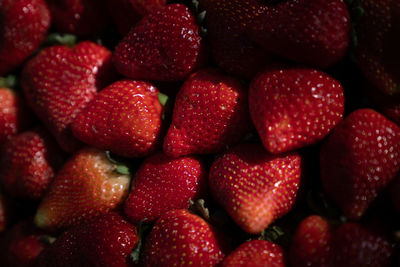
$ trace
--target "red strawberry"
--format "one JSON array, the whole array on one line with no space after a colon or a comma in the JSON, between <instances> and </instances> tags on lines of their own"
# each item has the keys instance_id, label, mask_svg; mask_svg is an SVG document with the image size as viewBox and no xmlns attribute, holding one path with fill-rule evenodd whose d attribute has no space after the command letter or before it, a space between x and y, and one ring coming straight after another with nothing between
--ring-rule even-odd
<instances>
[{"instance_id":1,"label":"red strawberry","mask_svg":"<svg viewBox=\"0 0 400 267\"><path fill-rule=\"evenodd\" d=\"M348 48L350 33L350 16L346 4L341 0L288 0L276 5L257 10L260 13L250 26L249 33L250 38L263 48L268 51L288 59L325 68L338 62L345 54Z\"/></svg>"},{"instance_id":2,"label":"red strawberry","mask_svg":"<svg viewBox=\"0 0 400 267\"><path fill-rule=\"evenodd\" d=\"M50 15L46 3L42 0L0 0L0 15L1 19L0 30L1 34L0 41L0 76L9 72L17 67L39 47L46 37L50 24Z\"/></svg>"},{"instance_id":3,"label":"red strawberry","mask_svg":"<svg viewBox=\"0 0 400 267\"><path fill-rule=\"evenodd\" d=\"M52 17L54 27L59 32L75 34L81 36L85 36L99 34L107 25L109 21L109 15L105 7L104 0L46 0L48 4Z\"/></svg>"},{"instance_id":4,"label":"red strawberry","mask_svg":"<svg viewBox=\"0 0 400 267\"><path fill-rule=\"evenodd\" d=\"M0 193L0 233L4 231L6 229L10 222L12 217L12 208L11 203L12 203L1 191Z\"/></svg>"},{"instance_id":5,"label":"red strawberry","mask_svg":"<svg viewBox=\"0 0 400 267\"><path fill-rule=\"evenodd\" d=\"M128 33L131 28L145 15L152 12L153 10L161 8L166 5L167 0L108 0L108 6L110 10L113 19L120 33L124 35Z\"/></svg>"},{"instance_id":6,"label":"red strawberry","mask_svg":"<svg viewBox=\"0 0 400 267\"><path fill-rule=\"evenodd\" d=\"M169 210L176 209L183 209L189 207L189 199L194 200L204 196L207 184L207 173L204 165L197 157L192 157L170 158L161 153L158 153L148 158L147 158L135 175L132 185L131 191L125 204L125 213L129 220L136 224L143 220L150 221L156 220L160 215Z\"/></svg>"},{"instance_id":7,"label":"red strawberry","mask_svg":"<svg viewBox=\"0 0 400 267\"><path fill-rule=\"evenodd\" d=\"M69 152L74 151L80 147L80 143L73 137L70 127L70 125L76 115L94 96L113 72L112 70L111 53L105 48L92 42L81 42L71 49L65 46L54 46L43 49L40 53L26 64L22 74L21 81L28 102L32 108L56 138L62 149Z\"/></svg>"},{"instance_id":8,"label":"red strawberry","mask_svg":"<svg viewBox=\"0 0 400 267\"><path fill-rule=\"evenodd\" d=\"M119 155L130 157L141 157L146 155L153 151L160 142L161 127L163 111L163 106L159 100L159 92L152 84L142 81L122 80L112 84L97 94L94 98L76 117L71 126L74 135L80 140L86 143L104 150L109 150Z\"/></svg>"},{"instance_id":9,"label":"red strawberry","mask_svg":"<svg viewBox=\"0 0 400 267\"><path fill-rule=\"evenodd\" d=\"M287 213L292 207L295 200L300 181L301 171L301 157L295 153L288 154L272 155L266 152L260 144L244 144L233 148L215 160L210 171L209 182L211 191L216 200L230 215L237 224L244 230L250 233L259 233L263 230L268 227L271 222Z\"/></svg>"},{"instance_id":10,"label":"red strawberry","mask_svg":"<svg viewBox=\"0 0 400 267\"><path fill-rule=\"evenodd\" d=\"M364 11L362 17L356 24L356 30L357 44L355 48L358 64L367 79L378 88L387 94L391 95L400 93L400 65L398 59L400 56L400 42L398 35L400 28L400 2L396 0L361 0L357 2Z\"/></svg>"},{"instance_id":11,"label":"red strawberry","mask_svg":"<svg viewBox=\"0 0 400 267\"><path fill-rule=\"evenodd\" d=\"M24 132L13 137L4 145L0 160L0 179L5 190L11 195L19 198L38 199L42 197L58 169L61 165L63 161L62 153L51 135L44 128L37 128L32 130Z\"/></svg>"},{"instance_id":12,"label":"red strawberry","mask_svg":"<svg viewBox=\"0 0 400 267\"><path fill-rule=\"evenodd\" d=\"M320 71L312 69L275 69L277 70L265 71L256 76L252 81L249 92L249 98L250 114L265 148L272 153L278 153L292 150L316 143L326 136L343 117L344 107L344 102L343 89L340 83L328 75Z\"/></svg>"},{"instance_id":13,"label":"red strawberry","mask_svg":"<svg viewBox=\"0 0 400 267\"><path fill-rule=\"evenodd\" d=\"M165 213L158 219L146 240L143 250L142 259L142 266L146 267L157 266L215 266L223 259L224 255L220 247L219 238L212 227L205 221L196 215L192 214L186 210L173 210Z\"/></svg>"},{"instance_id":14,"label":"red strawberry","mask_svg":"<svg viewBox=\"0 0 400 267\"><path fill-rule=\"evenodd\" d=\"M336 266L351 267L355 266L364 267L385 267L392 266L392 256L394 253L393 245L383 237L355 223L346 223L339 227L335 232L333 236L334 251L335 259L332 266Z\"/></svg>"},{"instance_id":15,"label":"red strawberry","mask_svg":"<svg viewBox=\"0 0 400 267\"><path fill-rule=\"evenodd\" d=\"M133 266L129 256L131 252L136 246L138 241L138 237L135 226L129 224L126 220L116 213L109 213L93 219L87 223L76 226L63 233L52 245L44 250L39 257L36 266L41 267L51 267L56 266L60 267L81 266L89 266L98 267L102 266L113 267Z\"/></svg>"},{"instance_id":16,"label":"red strawberry","mask_svg":"<svg viewBox=\"0 0 400 267\"><path fill-rule=\"evenodd\" d=\"M249 128L249 123L247 97L246 90L239 80L221 73L215 69L204 69L190 76L183 85L176 98L173 113L172 123L164 140L164 151L167 155L175 157L194 153L203 154L216 153L224 150L227 146L238 142L247 132Z\"/></svg>"},{"instance_id":17,"label":"red strawberry","mask_svg":"<svg viewBox=\"0 0 400 267\"><path fill-rule=\"evenodd\" d=\"M44 232L34 227L30 222L26 221L22 221L14 226L9 230L5 234L0 240L0 265L10 267L24 267L33 266L36 259L43 249L48 246L49 243L43 242Z\"/></svg>"},{"instance_id":18,"label":"red strawberry","mask_svg":"<svg viewBox=\"0 0 400 267\"><path fill-rule=\"evenodd\" d=\"M327 267L332 266L331 264L333 255L332 252L332 227L328 221L321 217L316 215L311 215L303 220L298 227L294 235L290 249L289 258L293 267Z\"/></svg>"},{"instance_id":19,"label":"red strawberry","mask_svg":"<svg viewBox=\"0 0 400 267\"><path fill-rule=\"evenodd\" d=\"M124 38L115 49L114 56L115 65L118 71L129 78L162 81L176 81L183 80L192 72L199 67L205 62L206 52L203 39L199 36L199 28L195 21L195 17L186 6L179 4L170 4L161 9L155 10L144 17Z\"/></svg>"},{"instance_id":20,"label":"red strawberry","mask_svg":"<svg viewBox=\"0 0 400 267\"><path fill-rule=\"evenodd\" d=\"M360 109L353 112L338 124L321 148L321 177L324 188L329 197L334 200L344 213L350 219L359 219L380 191L386 187L400 169L400 127L387 119L379 113L371 109Z\"/></svg>"},{"instance_id":21,"label":"red strawberry","mask_svg":"<svg viewBox=\"0 0 400 267\"><path fill-rule=\"evenodd\" d=\"M279 246L271 242L263 240L252 240L244 243L237 248L229 255L222 261L221 267L237 266L238 267L285 267L284 253L283 249Z\"/></svg>"},{"instance_id":22,"label":"red strawberry","mask_svg":"<svg viewBox=\"0 0 400 267\"><path fill-rule=\"evenodd\" d=\"M265 5L265 1L259 0L250 0L245 1L239 0L200 0L200 9L206 11L205 20L209 40L213 57L218 66L227 72L245 78L250 79L267 64L273 59L266 52L253 43L248 37L246 32L247 28L258 15L258 11L260 7Z\"/></svg>"},{"instance_id":23,"label":"red strawberry","mask_svg":"<svg viewBox=\"0 0 400 267\"><path fill-rule=\"evenodd\" d=\"M117 168L118 166L110 161L107 157L105 153L96 149L88 147L76 152L64 165L55 177L39 206L34 219L35 223L38 227L53 230L63 229L87 220L96 216L117 208L122 204L128 193L130 178L129 174L121 174Z\"/></svg>"},{"instance_id":24,"label":"red strawberry","mask_svg":"<svg viewBox=\"0 0 400 267\"><path fill-rule=\"evenodd\" d=\"M11 135L14 135L29 127L31 123L32 117L27 107L25 101L21 97L21 96L12 90L7 88L0 88L0 146L2 146L5 141L10 138Z\"/></svg>"}]
</instances>

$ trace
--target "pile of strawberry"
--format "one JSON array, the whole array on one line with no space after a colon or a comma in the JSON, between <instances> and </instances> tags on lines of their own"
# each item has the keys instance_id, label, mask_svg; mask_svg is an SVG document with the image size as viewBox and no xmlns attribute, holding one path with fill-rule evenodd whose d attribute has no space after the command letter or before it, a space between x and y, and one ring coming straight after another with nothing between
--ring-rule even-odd
<instances>
[{"instance_id":1,"label":"pile of strawberry","mask_svg":"<svg viewBox=\"0 0 400 267\"><path fill-rule=\"evenodd\" d=\"M86 266L314 266L319 267L352 266L400 267L400 0L200 0L196 1L130 0L0 0L0 85L0 266Z\"/></svg>"}]
</instances>

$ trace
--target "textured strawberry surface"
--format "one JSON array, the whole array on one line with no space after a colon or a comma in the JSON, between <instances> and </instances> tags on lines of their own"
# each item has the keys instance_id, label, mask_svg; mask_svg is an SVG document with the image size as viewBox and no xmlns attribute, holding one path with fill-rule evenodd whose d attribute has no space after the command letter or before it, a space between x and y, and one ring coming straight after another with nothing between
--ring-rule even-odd
<instances>
[{"instance_id":1,"label":"textured strawberry surface","mask_svg":"<svg viewBox=\"0 0 400 267\"><path fill-rule=\"evenodd\" d=\"M88 103L86 108L79 112L76 117L71 126L74 136L83 142L104 150L109 150L119 155L130 157L142 157L147 155L155 149L157 144L161 143L161 128L163 112L163 107L158 98L159 93L158 89L148 82L128 80L122 80L112 84L97 94L92 101Z\"/></svg>"},{"instance_id":2,"label":"textured strawberry surface","mask_svg":"<svg viewBox=\"0 0 400 267\"><path fill-rule=\"evenodd\" d=\"M337 204L348 218L353 219L360 219L369 205L376 197L394 178L400 167L400 127L387 119L379 113L371 109L358 109L347 116L333 131L323 144L320 157L321 163L321 179L326 192Z\"/></svg>"},{"instance_id":3,"label":"textured strawberry surface","mask_svg":"<svg viewBox=\"0 0 400 267\"><path fill-rule=\"evenodd\" d=\"M297 153L274 155L267 153L263 148L261 144L242 144L231 149L215 160L211 168L209 179L210 189L215 199L230 215L235 222L244 230L250 233L259 233L266 228L275 220L285 214L291 209L296 197L300 182L301 174L301 157Z\"/></svg>"},{"instance_id":4,"label":"textured strawberry surface","mask_svg":"<svg viewBox=\"0 0 400 267\"><path fill-rule=\"evenodd\" d=\"M1 34L0 41L0 76L4 75L17 67L29 56L36 50L46 37L48 29L50 28L50 13L44 0L0 0L0 19L1 17L0 30Z\"/></svg>"},{"instance_id":5,"label":"textured strawberry surface","mask_svg":"<svg viewBox=\"0 0 400 267\"><path fill-rule=\"evenodd\" d=\"M160 152L147 158L136 173L132 185L131 191L125 203L124 211L129 220L136 224L144 220L152 222L167 211L174 209L184 209L189 207L189 199L194 200L205 197L207 182L207 172L205 164L197 157L188 156L177 158L171 158Z\"/></svg>"},{"instance_id":6,"label":"textured strawberry surface","mask_svg":"<svg viewBox=\"0 0 400 267\"><path fill-rule=\"evenodd\" d=\"M106 48L91 42L82 42L71 48L64 46L52 46L44 49L24 66L21 81L27 100L31 107L49 130L53 133L62 149L69 152L75 151L80 147L80 143L73 137L70 126L74 118L105 84L112 72L111 59L111 54Z\"/></svg>"}]
</instances>

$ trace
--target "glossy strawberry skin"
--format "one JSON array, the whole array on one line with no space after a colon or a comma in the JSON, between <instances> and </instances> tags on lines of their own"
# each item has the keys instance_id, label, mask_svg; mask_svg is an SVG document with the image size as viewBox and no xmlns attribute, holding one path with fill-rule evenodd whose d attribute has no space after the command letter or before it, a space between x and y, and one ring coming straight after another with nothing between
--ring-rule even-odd
<instances>
[{"instance_id":1,"label":"glossy strawberry skin","mask_svg":"<svg viewBox=\"0 0 400 267\"><path fill-rule=\"evenodd\" d=\"M164 109L158 98L159 93L158 89L148 82L128 80L123 80L114 83L107 87L96 95L92 101L88 103L87 107L78 113L71 126L74 136L83 142L104 150L109 150L119 155L129 157L142 157L147 155L152 152L161 141L162 119Z\"/></svg>"},{"instance_id":2,"label":"glossy strawberry skin","mask_svg":"<svg viewBox=\"0 0 400 267\"><path fill-rule=\"evenodd\" d=\"M242 144L231 149L214 161L211 168L209 178L210 189L215 199L230 215L235 222L245 231L251 233L259 233L275 220L290 211L294 203L300 182L301 174L301 158L297 153L274 155L270 154L265 151L261 144Z\"/></svg>"},{"instance_id":3,"label":"glossy strawberry skin","mask_svg":"<svg viewBox=\"0 0 400 267\"><path fill-rule=\"evenodd\" d=\"M36 267L57 266L62 267L73 266L94 266L98 267L103 266L114 267L133 266L129 255L136 246L138 241L138 237L136 227L128 222L118 214L113 212L97 217L86 223L74 227L68 230L58 237L56 241L39 256Z\"/></svg>"},{"instance_id":4,"label":"glossy strawberry skin","mask_svg":"<svg viewBox=\"0 0 400 267\"><path fill-rule=\"evenodd\" d=\"M17 133L27 129L32 123L33 118L25 102L19 94L15 92L8 88L0 88L0 146L13 135L17 134Z\"/></svg>"},{"instance_id":5,"label":"glossy strawberry skin","mask_svg":"<svg viewBox=\"0 0 400 267\"><path fill-rule=\"evenodd\" d=\"M195 17L186 6L179 4L170 4L147 15L131 30L117 46L114 53L114 62L117 69L121 74L133 79L163 81L178 81L183 80L192 72L204 64L207 58L204 41L199 34L199 28L195 21Z\"/></svg>"},{"instance_id":6,"label":"glossy strawberry skin","mask_svg":"<svg viewBox=\"0 0 400 267\"><path fill-rule=\"evenodd\" d=\"M215 266L223 259L224 255L219 245L217 236L214 229L206 222L201 218L193 214L186 210L172 210L165 213L158 219L145 242L143 250L141 266L147 267L154 266L187 266Z\"/></svg>"},{"instance_id":7,"label":"glossy strawberry skin","mask_svg":"<svg viewBox=\"0 0 400 267\"><path fill-rule=\"evenodd\" d=\"M55 140L44 128L40 127L24 132L12 137L3 147L0 160L0 179L3 186L8 193L13 196L18 198L33 199L40 199L52 180L56 172L63 162L63 155Z\"/></svg>"},{"instance_id":8,"label":"glossy strawberry skin","mask_svg":"<svg viewBox=\"0 0 400 267\"><path fill-rule=\"evenodd\" d=\"M111 53L106 48L91 42L82 42L71 48L64 46L54 46L43 49L37 56L32 59L25 65L21 78L21 83L28 103L45 125L52 133L56 138L61 148L68 152L76 151L81 145L73 136L70 127L70 125L75 117L95 95L98 90L105 86L107 81L113 77L114 73L111 61Z\"/></svg>"},{"instance_id":9,"label":"glossy strawberry skin","mask_svg":"<svg viewBox=\"0 0 400 267\"><path fill-rule=\"evenodd\" d=\"M46 193L42 199L35 216L34 221L37 226L44 229L59 231L89 220L94 217L108 212L121 206L128 194L130 180L130 176L125 174L120 174L115 171L117 164L111 163L104 152L94 148L89 147L85 147L74 154L64 165L57 174Z\"/></svg>"},{"instance_id":10,"label":"glossy strawberry skin","mask_svg":"<svg viewBox=\"0 0 400 267\"><path fill-rule=\"evenodd\" d=\"M284 252L280 246L269 241L261 240L252 240L244 243L237 248L222 261L221 267L237 266L238 267L261 267L265 266L272 267L285 267Z\"/></svg>"},{"instance_id":11,"label":"glossy strawberry skin","mask_svg":"<svg viewBox=\"0 0 400 267\"><path fill-rule=\"evenodd\" d=\"M103 0L45 0L47 1L55 29L59 32L64 33L70 33L82 36L92 36L101 33L101 31L105 29L109 21L109 15L105 7L105 1Z\"/></svg>"},{"instance_id":12,"label":"glossy strawberry skin","mask_svg":"<svg viewBox=\"0 0 400 267\"><path fill-rule=\"evenodd\" d=\"M2 23L0 26L1 37L0 38L0 76L4 75L17 67L39 47L46 37L50 24L50 14L46 4L43 0L0 0L0 16L2 19Z\"/></svg>"},{"instance_id":13,"label":"glossy strawberry skin","mask_svg":"<svg viewBox=\"0 0 400 267\"><path fill-rule=\"evenodd\" d=\"M358 109L350 114L341 122L336 127L331 134L325 141L321 149L320 157L321 175L322 183L325 190L329 197L334 200L348 218L355 220L360 218L379 192L383 190L395 176L400 167L400 127L387 119L379 113L371 109Z\"/></svg>"},{"instance_id":14,"label":"glossy strawberry skin","mask_svg":"<svg viewBox=\"0 0 400 267\"><path fill-rule=\"evenodd\" d=\"M302 220L300 224L299 224L293 237L292 243L290 247L289 258L293 267L302 267L311 266L318 267L327 267L331 266L333 254L332 253L332 232L333 228L328 221L321 217L316 215L312 215Z\"/></svg>"},{"instance_id":15,"label":"glossy strawberry skin","mask_svg":"<svg viewBox=\"0 0 400 267\"><path fill-rule=\"evenodd\" d=\"M197 157L189 157L171 158L159 152L146 159L135 175L132 185L131 191L125 203L124 211L126 215L131 222L136 224L143 220L151 222L167 211L175 209L184 209L189 207L189 199L194 200L205 197L207 182L207 172L204 163Z\"/></svg>"},{"instance_id":16,"label":"glossy strawberry skin","mask_svg":"<svg viewBox=\"0 0 400 267\"><path fill-rule=\"evenodd\" d=\"M45 234L42 230L38 229L32 225L30 221L22 221L15 225L11 228L1 237L0 242L0 264L1 266L18 267L16 266L24 267L28 267L33 266L35 261L38 255L49 245L41 241L41 237Z\"/></svg>"},{"instance_id":17,"label":"glossy strawberry skin","mask_svg":"<svg viewBox=\"0 0 400 267\"><path fill-rule=\"evenodd\" d=\"M367 79L384 93L389 95L400 94L400 67L398 59L400 56L398 33L400 29L400 3L396 0L384 0L380 1L374 0L362 0L358 1L364 12L361 18L356 24L356 28L357 45L355 49L358 65Z\"/></svg>"},{"instance_id":18,"label":"glossy strawberry skin","mask_svg":"<svg viewBox=\"0 0 400 267\"><path fill-rule=\"evenodd\" d=\"M264 71L257 75L253 80L250 86L249 93L249 100L250 114L265 148L272 153L279 153L292 150L316 143L324 138L335 126L343 118L344 108L344 100L343 89L340 83L336 80L323 72L313 69L293 69L276 69Z\"/></svg>"},{"instance_id":19,"label":"glossy strawberry skin","mask_svg":"<svg viewBox=\"0 0 400 267\"><path fill-rule=\"evenodd\" d=\"M247 132L250 128L249 123L247 96L246 90L239 80L223 74L215 69L205 69L192 74L186 81L181 88L176 98L174 106L172 121L164 140L163 149L166 155L174 157L191 154L207 154L220 152L230 145L237 143Z\"/></svg>"},{"instance_id":20,"label":"glossy strawberry skin","mask_svg":"<svg viewBox=\"0 0 400 267\"><path fill-rule=\"evenodd\" d=\"M161 8L166 5L167 0L108 0L107 3L111 13L113 19L117 27L119 32L123 35L127 34L132 27L144 16L156 9Z\"/></svg>"},{"instance_id":21,"label":"glossy strawberry skin","mask_svg":"<svg viewBox=\"0 0 400 267\"><path fill-rule=\"evenodd\" d=\"M200 0L200 10L206 11L205 20L205 25L207 29L208 39L210 44L212 55L218 66L228 73L239 76L243 78L250 79L266 65L274 59L265 51L253 43L247 35L247 29L251 23L258 15L258 10L267 3L266 1L254 0L249 1L233 0Z\"/></svg>"},{"instance_id":22,"label":"glossy strawberry skin","mask_svg":"<svg viewBox=\"0 0 400 267\"><path fill-rule=\"evenodd\" d=\"M249 28L249 38L261 47L270 52L294 61L324 68L331 66L341 60L347 51L349 43L350 31L350 16L346 4L341 0L288 0L276 5L260 9L258 17L254 20Z\"/></svg>"}]
</instances>

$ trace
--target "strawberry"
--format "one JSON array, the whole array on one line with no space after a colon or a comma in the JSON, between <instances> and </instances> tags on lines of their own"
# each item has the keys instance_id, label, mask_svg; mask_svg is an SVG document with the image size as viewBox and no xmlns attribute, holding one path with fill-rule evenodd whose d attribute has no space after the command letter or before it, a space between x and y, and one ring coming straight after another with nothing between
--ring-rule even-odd
<instances>
[{"instance_id":1,"label":"strawberry","mask_svg":"<svg viewBox=\"0 0 400 267\"><path fill-rule=\"evenodd\" d=\"M379 267L392 266L392 256L394 253L393 245L384 237L375 233L370 230L365 228L358 224L354 223L346 223L339 227L335 232L333 236L333 248L335 259L332 266L337 266L350 267L354 266L365 267Z\"/></svg>"},{"instance_id":2,"label":"strawberry","mask_svg":"<svg viewBox=\"0 0 400 267\"><path fill-rule=\"evenodd\" d=\"M159 91L151 84L143 81L123 80L112 84L97 94L94 98L76 117L71 126L73 133L79 140L96 147L105 150L109 150L116 154L128 157L141 157L146 155L153 151L160 142L161 127L163 112L163 106L159 100Z\"/></svg>"},{"instance_id":3,"label":"strawberry","mask_svg":"<svg viewBox=\"0 0 400 267\"><path fill-rule=\"evenodd\" d=\"M71 152L77 150L81 144L73 137L70 126L74 118L95 95L98 89L102 88L113 73L111 58L111 53L106 48L91 42L82 42L71 48L64 46L54 46L43 49L40 53L26 64L23 70L21 81L28 103L56 138L61 148L67 152Z\"/></svg>"},{"instance_id":4,"label":"strawberry","mask_svg":"<svg viewBox=\"0 0 400 267\"><path fill-rule=\"evenodd\" d=\"M24 100L19 94L12 90L8 88L0 88L0 148L4 142L12 136L28 128L31 123L32 117Z\"/></svg>"},{"instance_id":5,"label":"strawberry","mask_svg":"<svg viewBox=\"0 0 400 267\"><path fill-rule=\"evenodd\" d=\"M289 258L293 267L327 267L331 266L333 254L332 253L332 225L325 219L316 215L311 215L301 221L296 230L290 247Z\"/></svg>"},{"instance_id":6,"label":"strawberry","mask_svg":"<svg viewBox=\"0 0 400 267\"><path fill-rule=\"evenodd\" d=\"M8 230L0 240L0 266L17 267L26 267L33 266L34 263L39 254L48 246L48 243L44 242L44 232L39 229L35 228L29 221L22 221L15 225L9 230Z\"/></svg>"},{"instance_id":7,"label":"strawberry","mask_svg":"<svg viewBox=\"0 0 400 267\"><path fill-rule=\"evenodd\" d=\"M251 233L259 233L271 224L276 219L287 213L293 206L299 186L301 174L301 157L295 153L288 154L272 155L266 152L260 144L243 144L229 150L214 161L211 168L209 178L210 189L215 199L230 215L235 222L245 231Z\"/></svg>"},{"instance_id":8,"label":"strawberry","mask_svg":"<svg viewBox=\"0 0 400 267\"><path fill-rule=\"evenodd\" d=\"M64 33L70 33L82 36L92 36L101 33L101 31L105 29L109 21L109 14L104 4L106 0L46 0L50 10L54 26L57 31Z\"/></svg>"},{"instance_id":9,"label":"strawberry","mask_svg":"<svg viewBox=\"0 0 400 267\"><path fill-rule=\"evenodd\" d=\"M39 127L35 129L21 133L13 137L4 145L0 160L0 179L5 190L11 195L18 198L40 199L49 185L56 172L63 162L62 154L57 144L51 135L43 128Z\"/></svg>"},{"instance_id":10,"label":"strawberry","mask_svg":"<svg viewBox=\"0 0 400 267\"><path fill-rule=\"evenodd\" d=\"M376 233L374 230L356 223L346 223L339 226L336 226L320 216L312 215L302 221L296 230L290 250L290 260L293 267L310 266L332 267L337 266L349 267L356 266L374 266L379 267L392 266L392 257L394 253L393 245L388 241L384 235Z\"/></svg>"},{"instance_id":11,"label":"strawberry","mask_svg":"<svg viewBox=\"0 0 400 267\"><path fill-rule=\"evenodd\" d=\"M125 213L129 220L136 224L144 220L152 222L157 219L160 215L169 210L189 208L189 199L194 200L204 196L207 184L207 173L204 165L199 158L190 156L177 158L171 158L161 153L157 153L146 159L137 172L133 181L131 191L125 203Z\"/></svg>"},{"instance_id":12,"label":"strawberry","mask_svg":"<svg viewBox=\"0 0 400 267\"><path fill-rule=\"evenodd\" d=\"M113 163L107 158L106 153L94 148L87 147L78 151L67 161L54 178L48 190L44 196L37 210L34 221L38 227L51 230L55 230L64 229L77 224L104 213L117 208L122 204L128 194L130 179L129 174L122 174L119 170L117 164Z\"/></svg>"},{"instance_id":13,"label":"strawberry","mask_svg":"<svg viewBox=\"0 0 400 267\"><path fill-rule=\"evenodd\" d=\"M0 41L0 76L5 74L11 71L17 67L39 47L46 37L50 24L50 14L46 4L43 0L0 0L0 15L1 19L0 30L1 34Z\"/></svg>"},{"instance_id":14,"label":"strawberry","mask_svg":"<svg viewBox=\"0 0 400 267\"><path fill-rule=\"evenodd\" d=\"M128 33L131 28L144 16L156 9L161 8L166 5L167 0L108 0L107 3L113 19L117 27L119 32L124 35Z\"/></svg>"},{"instance_id":15,"label":"strawberry","mask_svg":"<svg viewBox=\"0 0 400 267\"><path fill-rule=\"evenodd\" d=\"M223 150L228 146L238 142L249 130L249 122L247 98L246 90L239 80L223 74L215 69L204 69L193 74L185 81L176 98L173 113L172 122L165 138L163 147L164 151L167 155L175 157L194 153L203 154L217 153Z\"/></svg>"},{"instance_id":16,"label":"strawberry","mask_svg":"<svg viewBox=\"0 0 400 267\"><path fill-rule=\"evenodd\" d=\"M367 79L384 93L391 95L400 93L400 65L398 61L400 54L399 48L400 46L398 35L400 28L400 2L396 0L361 0L357 2L364 12L361 18L355 25L355 33L357 38L357 42L355 48L355 52L358 64Z\"/></svg>"},{"instance_id":17,"label":"strawberry","mask_svg":"<svg viewBox=\"0 0 400 267\"><path fill-rule=\"evenodd\" d=\"M313 69L290 68L286 69L275 69L262 72L255 77L250 85L249 94L249 98L250 114L265 148L272 153L278 153L292 150L316 143L325 137L343 117L344 107L344 102L343 89L340 83L328 75L320 71Z\"/></svg>"},{"instance_id":18,"label":"strawberry","mask_svg":"<svg viewBox=\"0 0 400 267\"><path fill-rule=\"evenodd\" d=\"M193 71L203 65L206 59L206 53L204 41L199 34L199 28L195 21L195 17L186 6L179 4L171 4L159 9L157 9L145 16L132 29L117 46L114 53L114 62L117 69L120 73L130 78L137 79L164 81L176 81L183 80Z\"/></svg>"},{"instance_id":19,"label":"strawberry","mask_svg":"<svg viewBox=\"0 0 400 267\"><path fill-rule=\"evenodd\" d=\"M112 267L133 266L128 256L138 243L138 237L136 227L127 222L124 218L112 212L93 219L89 222L73 227L65 232L49 247L44 250L38 258L36 266L40 267L53 266L63 267L72 266L92 266L96 267L105 266Z\"/></svg>"},{"instance_id":20,"label":"strawberry","mask_svg":"<svg viewBox=\"0 0 400 267\"><path fill-rule=\"evenodd\" d=\"M285 267L284 252L280 246L268 241L262 240L252 240L244 243L237 248L229 255L225 258L220 266L223 267L235 266L240 267L252 266L255 267Z\"/></svg>"},{"instance_id":21,"label":"strawberry","mask_svg":"<svg viewBox=\"0 0 400 267\"><path fill-rule=\"evenodd\" d=\"M371 109L358 109L350 114L341 122L336 127L331 134L325 141L321 148L320 157L321 176L323 187L328 195L341 209L347 218L354 220L360 219L370 204L376 197L378 193L384 189L395 176L400 168L400 127L387 119L379 113Z\"/></svg>"},{"instance_id":22,"label":"strawberry","mask_svg":"<svg viewBox=\"0 0 400 267\"><path fill-rule=\"evenodd\" d=\"M165 213L158 219L146 240L143 249L141 266L147 267L154 266L211 266L216 266L223 259L224 255L219 244L219 238L212 227L205 221L196 215L192 214L186 210L172 210Z\"/></svg>"},{"instance_id":23,"label":"strawberry","mask_svg":"<svg viewBox=\"0 0 400 267\"><path fill-rule=\"evenodd\" d=\"M260 0L240 1L242 0L200 0L200 10L205 10L205 25L207 28L208 38L210 43L212 55L218 66L228 73L248 79L250 79L267 64L274 59L254 43L247 37L247 28L258 15L258 11L260 7L265 5L264 1Z\"/></svg>"},{"instance_id":24,"label":"strawberry","mask_svg":"<svg viewBox=\"0 0 400 267\"><path fill-rule=\"evenodd\" d=\"M346 4L341 0L288 0L273 6L266 7L258 9L259 15L252 22L248 30L249 38L265 50L291 60L324 68L328 67L336 63L343 58L347 50L349 44L350 30L350 16Z\"/></svg>"}]
</instances>

